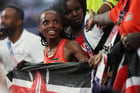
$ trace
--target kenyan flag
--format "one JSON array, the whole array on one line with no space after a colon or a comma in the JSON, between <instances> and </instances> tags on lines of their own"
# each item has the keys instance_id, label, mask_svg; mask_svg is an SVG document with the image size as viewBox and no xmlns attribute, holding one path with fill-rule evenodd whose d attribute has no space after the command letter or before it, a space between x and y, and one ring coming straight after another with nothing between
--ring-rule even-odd
<instances>
[{"instance_id":1,"label":"kenyan flag","mask_svg":"<svg viewBox=\"0 0 140 93\"><path fill-rule=\"evenodd\" d=\"M136 51L131 52L125 51L124 53L120 64L118 70L115 80L113 87L113 89L119 90L120 92L121 93L140 93L140 63L139 56L138 56Z\"/></svg>"},{"instance_id":2,"label":"kenyan flag","mask_svg":"<svg viewBox=\"0 0 140 93\"><path fill-rule=\"evenodd\" d=\"M15 70L8 74L10 80L12 80L11 91L11 93L91 93L91 83L90 85L91 79L91 68L89 68L88 63L68 62L66 63L61 63L43 64L25 64L25 67L20 70Z\"/></svg>"}]
</instances>

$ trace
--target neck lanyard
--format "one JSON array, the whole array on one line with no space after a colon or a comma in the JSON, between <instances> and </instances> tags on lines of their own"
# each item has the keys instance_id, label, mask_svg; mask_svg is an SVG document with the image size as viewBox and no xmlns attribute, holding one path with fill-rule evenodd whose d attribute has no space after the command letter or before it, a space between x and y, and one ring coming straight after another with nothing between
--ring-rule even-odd
<instances>
[{"instance_id":1,"label":"neck lanyard","mask_svg":"<svg viewBox=\"0 0 140 93\"><path fill-rule=\"evenodd\" d=\"M93 56L94 52L93 54L93 48L92 50L91 46L87 40L84 32L84 24L83 22L82 29L82 30L85 42L88 53L90 57Z\"/></svg>"},{"instance_id":2,"label":"neck lanyard","mask_svg":"<svg viewBox=\"0 0 140 93\"><path fill-rule=\"evenodd\" d=\"M128 0L125 7L124 6L123 10L121 10L118 18L112 30L109 35L109 37L108 37L106 42L105 43L103 48L104 52L108 52L112 46L113 46L118 33L119 27L126 13L129 1L130 0Z\"/></svg>"},{"instance_id":3,"label":"neck lanyard","mask_svg":"<svg viewBox=\"0 0 140 93\"><path fill-rule=\"evenodd\" d=\"M13 50L11 44L11 43L8 39L7 44L7 46L9 50L11 56L15 64L17 65L18 63L14 55Z\"/></svg>"}]
</instances>

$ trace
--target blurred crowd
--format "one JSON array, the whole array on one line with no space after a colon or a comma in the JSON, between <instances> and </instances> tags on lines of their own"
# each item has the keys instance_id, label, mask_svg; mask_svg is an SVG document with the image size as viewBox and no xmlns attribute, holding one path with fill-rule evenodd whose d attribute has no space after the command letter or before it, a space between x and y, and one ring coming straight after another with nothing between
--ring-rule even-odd
<instances>
[{"instance_id":1,"label":"blurred crowd","mask_svg":"<svg viewBox=\"0 0 140 93\"><path fill-rule=\"evenodd\" d=\"M0 16L1 14L0 23L0 63L1 67L0 80L0 86L2 83L4 88L10 88L12 83L8 79L4 74L7 74L15 68L19 69L24 66L25 63L40 63L49 64L58 62L62 63L69 62L86 62L90 65L88 66L93 69L92 84L92 93L140 93L140 40L140 22L139 13L140 5L139 7L140 1L136 0L71 0L10 0L12 1L0 0ZM11 92L14 93L14 91Z\"/></svg>"}]
</instances>

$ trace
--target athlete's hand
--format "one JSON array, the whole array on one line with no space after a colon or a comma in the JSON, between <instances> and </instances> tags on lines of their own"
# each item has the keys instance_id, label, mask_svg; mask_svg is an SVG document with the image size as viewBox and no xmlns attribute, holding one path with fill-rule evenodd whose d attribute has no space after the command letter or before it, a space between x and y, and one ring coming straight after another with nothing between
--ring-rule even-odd
<instances>
[{"instance_id":1,"label":"athlete's hand","mask_svg":"<svg viewBox=\"0 0 140 93\"><path fill-rule=\"evenodd\" d=\"M93 69L97 68L97 67L101 60L102 56L101 54L97 54L97 55L92 56L89 60L88 62L90 67L95 68Z\"/></svg>"}]
</instances>

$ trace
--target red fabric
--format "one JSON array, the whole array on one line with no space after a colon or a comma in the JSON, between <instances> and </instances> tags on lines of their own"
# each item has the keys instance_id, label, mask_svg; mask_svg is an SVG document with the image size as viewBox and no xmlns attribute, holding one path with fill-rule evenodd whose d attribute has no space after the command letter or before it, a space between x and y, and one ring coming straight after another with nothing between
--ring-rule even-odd
<instances>
[{"instance_id":1,"label":"red fabric","mask_svg":"<svg viewBox=\"0 0 140 93\"><path fill-rule=\"evenodd\" d=\"M127 79L128 71L128 65L127 65L125 66L124 66L118 70L115 80L114 84L113 85L113 89L120 91L122 90L125 83Z\"/></svg>"},{"instance_id":2,"label":"red fabric","mask_svg":"<svg viewBox=\"0 0 140 93\"><path fill-rule=\"evenodd\" d=\"M30 93L44 93L47 92L46 84L45 81L44 81L42 76L40 72L37 71L35 77L35 79L33 83L31 88L30 89ZM40 91L41 92L39 92L39 91Z\"/></svg>"},{"instance_id":3,"label":"red fabric","mask_svg":"<svg viewBox=\"0 0 140 93\"><path fill-rule=\"evenodd\" d=\"M49 63L62 62L67 62L64 57L64 46L67 40L68 39L62 39L57 48L53 56L51 57L47 57L47 50L46 50L44 59L44 63Z\"/></svg>"},{"instance_id":4,"label":"red fabric","mask_svg":"<svg viewBox=\"0 0 140 93\"><path fill-rule=\"evenodd\" d=\"M125 89L122 93L140 93L140 84L139 86L137 85L138 86L135 85L130 87L129 87Z\"/></svg>"},{"instance_id":5,"label":"red fabric","mask_svg":"<svg viewBox=\"0 0 140 93\"><path fill-rule=\"evenodd\" d=\"M40 72L37 71L35 77L35 79L33 83L31 88L26 88L26 86L24 87L19 86L15 85L12 85L11 88L11 92L9 93L55 93L57 92L47 91L46 84L43 78L43 77Z\"/></svg>"},{"instance_id":6,"label":"red fabric","mask_svg":"<svg viewBox=\"0 0 140 93\"><path fill-rule=\"evenodd\" d=\"M86 47L86 46L83 34L80 36L75 38L75 39L80 45L87 56L90 57L90 56Z\"/></svg>"},{"instance_id":7,"label":"red fabric","mask_svg":"<svg viewBox=\"0 0 140 93\"><path fill-rule=\"evenodd\" d=\"M12 85L10 91L10 93L29 93L29 88L19 86L15 85Z\"/></svg>"},{"instance_id":8,"label":"red fabric","mask_svg":"<svg viewBox=\"0 0 140 93\"><path fill-rule=\"evenodd\" d=\"M107 61L105 60L107 60L105 56L104 58L104 63L106 68L107 64ZM107 74L106 71L104 71L103 75L103 79Z\"/></svg>"},{"instance_id":9,"label":"red fabric","mask_svg":"<svg viewBox=\"0 0 140 93\"><path fill-rule=\"evenodd\" d=\"M119 0L118 4L111 10L109 16L110 18L113 22L114 24L116 22L121 10L122 8L123 10L123 3L121 1L123 0Z\"/></svg>"},{"instance_id":10,"label":"red fabric","mask_svg":"<svg viewBox=\"0 0 140 93\"><path fill-rule=\"evenodd\" d=\"M140 32L140 20L139 16L140 12L139 14L140 4L140 0L129 0L128 11L127 11L125 16L121 24L119 30L121 36L124 32L127 36L128 33L139 32ZM121 10L123 10L123 7L126 5L127 1L128 0L124 0L124 3L123 0L119 0L118 4L111 10L109 16L111 20L115 23L116 22L118 17Z\"/></svg>"},{"instance_id":11,"label":"red fabric","mask_svg":"<svg viewBox=\"0 0 140 93\"><path fill-rule=\"evenodd\" d=\"M119 32L121 36L124 32L126 36L127 35L129 34L127 33L131 33L140 32L140 20L139 16L140 12L139 14L140 4L140 0L129 0L128 9L127 7L128 10L125 15L123 20L119 28ZM113 88L123 92L120 93L139 93L140 91L140 87L139 85L135 85L135 84L130 87L126 88L127 83L126 85L126 83L128 79L127 80L128 72L128 67L127 65L125 66L120 69L119 70L117 73L113 87ZM119 0L119 2L114 9L111 10L109 16L111 20L115 23L116 22L120 12L126 4L126 3L128 0L124 0L124 3L123 0Z\"/></svg>"}]
</instances>

